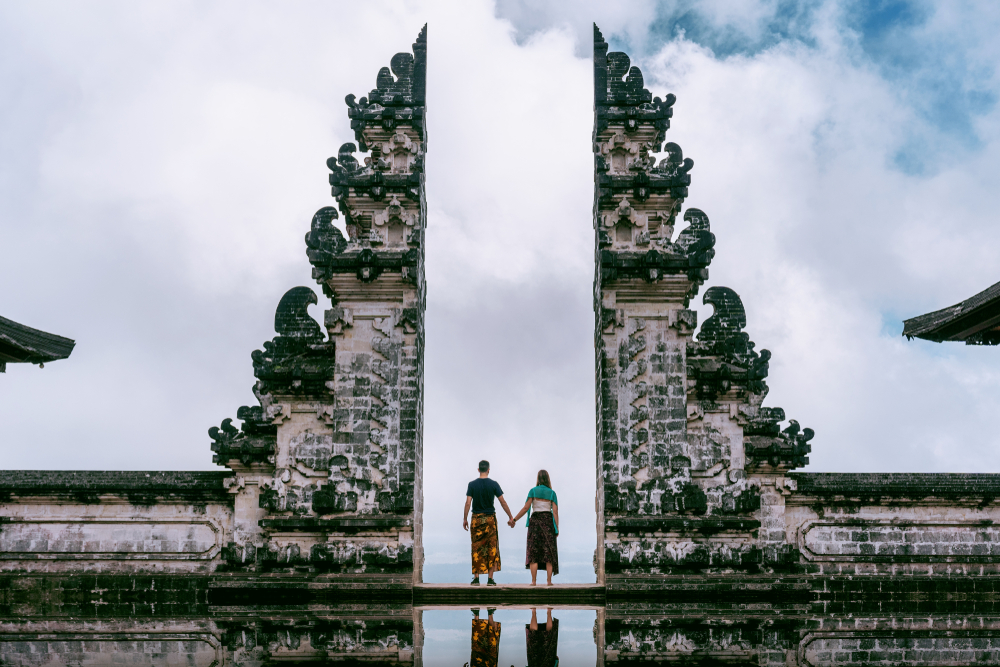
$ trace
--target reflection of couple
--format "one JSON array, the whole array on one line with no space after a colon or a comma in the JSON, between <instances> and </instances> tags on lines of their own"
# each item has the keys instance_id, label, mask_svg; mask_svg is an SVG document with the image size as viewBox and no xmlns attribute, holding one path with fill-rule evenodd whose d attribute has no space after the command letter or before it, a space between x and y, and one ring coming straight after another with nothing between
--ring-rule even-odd
<instances>
[{"instance_id":1,"label":"reflection of couple","mask_svg":"<svg viewBox=\"0 0 1000 667\"><path fill-rule=\"evenodd\" d=\"M488 574L487 586L496 585L492 575L501 568L494 498L498 498L509 519L507 523L512 528L523 515L528 514L528 529L525 567L531 571L531 585L536 585L537 572L540 564L544 564L547 575L547 584L552 586L552 576L558 573L558 558L557 541L559 517L557 495L552 489L549 474L544 469L538 472L536 485L528 493L526 502L516 516L512 515L498 483L489 478L490 463L484 460L479 463L479 477L469 483L463 518L463 528L469 531L468 512L472 509L471 537L472 541L472 585L479 585L479 576L484 573Z\"/></svg>"},{"instance_id":2,"label":"reflection of couple","mask_svg":"<svg viewBox=\"0 0 1000 667\"><path fill-rule=\"evenodd\" d=\"M558 643L558 619L553 619L551 608L547 609L546 623L540 626L537 619L536 608L531 608L531 621L525 627L528 667L558 667L557 651ZM489 608L486 620L479 619L479 609L472 609L474 616L472 622L471 659L464 667L497 667L498 661L501 624L493 619L494 608Z\"/></svg>"}]
</instances>

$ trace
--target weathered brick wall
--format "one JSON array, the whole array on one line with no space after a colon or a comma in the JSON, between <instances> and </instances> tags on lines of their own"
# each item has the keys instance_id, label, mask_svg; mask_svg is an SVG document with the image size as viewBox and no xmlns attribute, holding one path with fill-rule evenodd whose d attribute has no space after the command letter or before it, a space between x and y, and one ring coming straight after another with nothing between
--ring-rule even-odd
<instances>
[{"instance_id":1,"label":"weathered brick wall","mask_svg":"<svg viewBox=\"0 0 1000 667\"><path fill-rule=\"evenodd\" d=\"M283 662L332 662L352 664L407 665L420 664L421 612L405 607L394 609L383 607L345 608L329 610L323 619L295 617L260 619L237 613L231 617L205 614L183 618L147 618L107 613L100 619L82 620L70 617L46 620L0 618L0 664L17 666L38 665L202 665L255 667Z\"/></svg>"},{"instance_id":2,"label":"weathered brick wall","mask_svg":"<svg viewBox=\"0 0 1000 667\"><path fill-rule=\"evenodd\" d=\"M831 614L817 617L804 624L795 654L797 665L941 665L1000 664L1000 617L985 611L986 606L967 602L959 613L950 613L917 610L914 604L896 604L897 611L890 615L874 616L863 614Z\"/></svg>"},{"instance_id":3,"label":"weathered brick wall","mask_svg":"<svg viewBox=\"0 0 1000 667\"><path fill-rule=\"evenodd\" d=\"M903 636L882 635L867 633L860 636L836 637L816 636L803 644L801 665L923 665L932 664L945 665L1000 664L1000 636L980 633L971 634L946 632L938 635L925 633L907 633Z\"/></svg>"},{"instance_id":4,"label":"weathered brick wall","mask_svg":"<svg viewBox=\"0 0 1000 667\"><path fill-rule=\"evenodd\" d=\"M805 666L834 665L959 665L1000 663L1000 616L981 605L966 600L955 613L920 609L915 602L897 601L890 604L888 612L879 614L821 611L814 606L777 602L746 605L719 603L681 603L617 604L599 612L595 635L599 650L599 664L661 665L666 664L717 664ZM877 587L866 592L870 595L881 595Z\"/></svg>"},{"instance_id":5,"label":"weathered brick wall","mask_svg":"<svg viewBox=\"0 0 1000 667\"><path fill-rule=\"evenodd\" d=\"M223 548L232 538L233 500L224 487L226 473L43 471L0 471L0 572L37 572L60 573L78 571L98 572L203 573L213 571L220 561Z\"/></svg>"},{"instance_id":6,"label":"weathered brick wall","mask_svg":"<svg viewBox=\"0 0 1000 667\"><path fill-rule=\"evenodd\" d=\"M787 496L784 512L785 531L807 572L823 575L987 575L1000 573L1000 509L995 499L1000 488L1000 480L996 475L858 474L819 474L797 473L789 477L796 490Z\"/></svg>"},{"instance_id":7,"label":"weathered brick wall","mask_svg":"<svg viewBox=\"0 0 1000 667\"><path fill-rule=\"evenodd\" d=\"M134 664L186 665L210 667L226 664L219 648L209 637L185 634L170 636L143 635L118 639L96 638L88 634L60 634L52 639L23 639L5 640L0 635L0 658L7 667L34 667L40 665L55 667L115 665L125 656Z\"/></svg>"}]
</instances>

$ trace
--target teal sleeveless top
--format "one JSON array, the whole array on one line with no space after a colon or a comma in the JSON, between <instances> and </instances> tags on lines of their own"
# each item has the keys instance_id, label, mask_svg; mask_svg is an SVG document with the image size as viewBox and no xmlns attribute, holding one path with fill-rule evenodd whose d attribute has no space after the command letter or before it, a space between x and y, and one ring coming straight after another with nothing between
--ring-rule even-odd
<instances>
[{"instance_id":1,"label":"teal sleeveless top","mask_svg":"<svg viewBox=\"0 0 1000 667\"><path fill-rule=\"evenodd\" d=\"M551 501L554 505L558 505L557 494L547 486L539 485L532 488L529 492L526 501L533 498ZM526 520L526 526L530 522L531 508L529 504ZM556 536L559 532L555 519L555 515L553 512L553 524Z\"/></svg>"}]
</instances>

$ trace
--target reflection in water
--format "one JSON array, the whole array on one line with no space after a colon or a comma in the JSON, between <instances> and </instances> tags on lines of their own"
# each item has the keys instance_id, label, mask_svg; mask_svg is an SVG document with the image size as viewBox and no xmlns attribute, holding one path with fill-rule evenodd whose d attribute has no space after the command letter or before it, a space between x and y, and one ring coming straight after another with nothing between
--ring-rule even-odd
<instances>
[{"instance_id":1,"label":"reflection in water","mask_svg":"<svg viewBox=\"0 0 1000 667\"><path fill-rule=\"evenodd\" d=\"M21 667L47 665L186 665L260 667L303 663L467 667L531 667L693 664L812 666L887 665L1000 665L1000 606L991 590L981 595L889 594L820 599L704 603L693 601L673 603L611 601L597 609L506 607L473 610L470 629L469 607L416 608L406 603L247 605L214 605L178 598L173 608L120 602L108 612L107 591L91 604L67 588L41 601L21 600L13 587L0 590L0 665ZM501 623L526 631L501 634Z\"/></svg>"},{"instance_id":2,"label":"reflection in water","mask_svg":"<svg viewBox=\"0 0 1000 667\"><path fill-rule=\"evenodd\" d=\"M489 608L487 619L480 619L478 608L473 608L471 643L471 656L469 666L474 667L497 667L498 663L501 631L501 624L493 619L495 608Z\"/></svg>"},{"instance_id":3,"label":"reflection in water","mask_svg":"<svg viewBox=\"0 0 1000 667\"><path fill-rule=\"evenodd\" d=\"M558 663L558 641L559 619L553 619L551 608L547 609L547 615L545 623L540 626L537 619L537 609L531 608L531 621L526 627L526 640L527 662L528 667L555 667Z\"/></svg>"}]
</instances>

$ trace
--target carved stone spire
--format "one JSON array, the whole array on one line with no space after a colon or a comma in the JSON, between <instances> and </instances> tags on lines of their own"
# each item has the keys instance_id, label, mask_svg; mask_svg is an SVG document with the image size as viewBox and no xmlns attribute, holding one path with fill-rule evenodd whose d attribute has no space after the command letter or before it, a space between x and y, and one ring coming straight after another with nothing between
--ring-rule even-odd
<instances>
[{"instance_id":1,"label":"carved stone spire","mask_svg":"<svg viewBox=\"0 0 1000 667\"><path fill-rule=\"evenodd\" d=\"M663 144L673 111L675 96L655 97L644 86L643 74L624 53L612 52L595 25L594 61L595 107L593 146L595 157L594 219L596 254L595 293L598 431L598 571L611 590L658 585L655 578L677 572L723 568L747 570L778 562L784 552L784 534L755 530L761 523L761 479L748 479L748 473L781 473L804 463L812 432L794 423L782 432L776 424L785 417L782 410L762 408L770 351L757 352L744 330L747 316L739 295L725 287L710 287L703 299L715 309L695 341L696 313L688 309L689 301L707 278L716 240L706 213L691 207L682 214L686 226L675 234L675 222L688 191L693 163L675 142Z\"/></svg>"},{"instance_id":2,"label":"carved stone spire","mask_svg":"<svg viewBox=\"0 0 1000 667\"><path fill-rule=\"evenodd\" d=\"M705 513L705 496L691 480L691 454L686 442L685 349L696 324L696 313L687 309L688 301L707 277L714 244L705 214L693 208L685 217L689 225L675 237L675 220L687 193L693 161L684 158L679 145L668 144L666 156L656 163L672 113L673 95L655 99L644 86L642 74L625 53L611 52L595 25L594 61L595 109L593 145L595 156L595 191L594 218L596 253L595 295L598 414L598 569L612 578L633 569L626 556L636 537L659 529L648 521L666 514Z\"/></svg>"},{"instance_id":3,"label":"carved stone spire","mask_svg":"<svg viewBox=\"0 0 1000 667\"><path fill-rule=\"evenodd\" d=\"M318 209L304 238L313 275L332 302L320 326L306 311L319 300L311 288L297 287L284 294L275 316L276 337L252 354L260 406L240 408L241 430L228 419L210 431L216 460L243 475L234 491L246 500L237 503L236 538L226 553L235 568L262 570L302 566L356 583L375 577L382 586L408 586L419 579L421 560L421 503L424 276L423 244L426 213L424 189L426 25L409 53L397 53L377 75L375 87L367 97L347 96L348 113L357 143L345 143L327 163L335 205Z\"/></svg>"}]
</instances>

